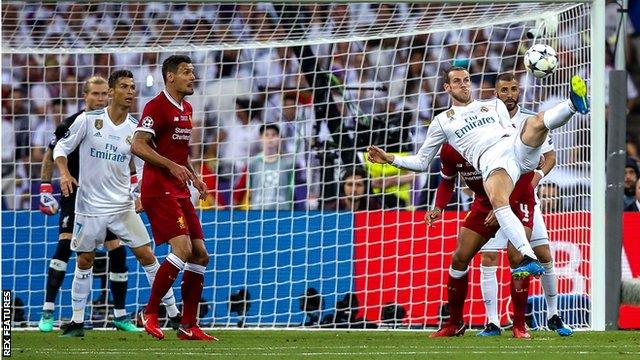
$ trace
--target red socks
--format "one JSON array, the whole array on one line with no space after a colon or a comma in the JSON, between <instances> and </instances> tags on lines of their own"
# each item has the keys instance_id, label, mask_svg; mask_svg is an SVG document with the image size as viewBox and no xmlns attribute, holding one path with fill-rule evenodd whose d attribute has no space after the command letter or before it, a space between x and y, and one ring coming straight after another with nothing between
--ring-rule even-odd
<instances>
[{"instance_id":1,"label":"red socks","mask_svg":"<svg viewBox=\"0 0 640 360\"><path fill-rule=\"evenodd\" d=\"M176 279L178 274L185 266L184 262L174 254L169 254L158 269L152 287L150 296L146 307L145 312L149 314L158 314L161 301Z\"/></svg>"}]
</instances>

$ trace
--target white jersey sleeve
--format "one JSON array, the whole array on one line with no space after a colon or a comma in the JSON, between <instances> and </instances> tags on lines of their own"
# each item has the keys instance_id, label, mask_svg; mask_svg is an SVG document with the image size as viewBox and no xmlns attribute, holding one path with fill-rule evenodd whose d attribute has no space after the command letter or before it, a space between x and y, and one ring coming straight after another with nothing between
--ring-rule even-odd
<instances>
[{"instance_id":1,"label":"white jersey sleeve","mask_svg":"<svg viewBox=\"0 0 640 360\"><path fill-rule=\"evenodd\" d=\"M428 129L425 142L424 143L415 155L403 157L395 156L392 164L397 167L409 170L421 172L428 170L431 162L437 153L443 143L447 142L447 137L440 124L437 118L431 123Z\"/></svg>"},{"instance_id":2,"label":"white jersey sleeve","mask_svg":"<svg viewBox=\"0 0 640 360\"><path fill-rule=\"evenodd\" d=\"M59 157L66 157L77 148L86 136L87 128L87 120L86 113L80 114L69 128L68 132L57 142L53 152L53 158L54 160Z\"/></svg>"}]
</instances>

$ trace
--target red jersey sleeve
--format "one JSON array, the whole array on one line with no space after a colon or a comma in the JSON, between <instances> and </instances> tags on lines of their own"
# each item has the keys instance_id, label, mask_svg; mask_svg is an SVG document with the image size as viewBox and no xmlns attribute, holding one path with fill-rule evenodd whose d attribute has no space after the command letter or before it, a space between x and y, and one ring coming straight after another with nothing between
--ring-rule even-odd
<instances>
[{"instance_id":1,"label":"red jersey sleeve","mask_svg":"<svg viewBox=\"0 0 640 360\"><path fill-rule=\"evenodd\" d=\"M451 179L455 178L458 173L456 166L456 162L451 152L451 148L449 144L444 144L441 149L440 155L441 167L441 177L444 179Z\"/></svg>"},{"instance_id":2,"label":"red jersey sleeve","mask_svg":"<svg viewBox=\"0 0 640 360\"><path fill-rule=\"evenodd\" d=\"M440 155L441 167L441 180L436 191L435 206L440 209L444 209L448 204L453 194L455 187L455 182L458 172L455 161L450 150L450 145L444 144L442 147Z\"/></svg>"},{"instance_id":3,"label":"red jersey sleeve","mask_svg":"<svg viewBox=\"0 0 640 360\"><path fill-rule=\"evenodd\" d=\"M142 131L150 133L155 137L157 137L157 135L161 130L163 126L163 118L162 113L158 111L158 108L155 101L149 101L144 108L142 115L137 127L136 131Z\"/></svg>"},{"instance_id":4,"label":"red jersey sleeve","mask_svg":"<svg viewBox=\"0 0 640 360\"><path fill-rule=\"evenodd\" d=\"M449 178L445 178L443 177L440 182L436 191L435 204L436 207L442 210L447 206L451 198L454 191L455 185L455 177Z\"/></svg>"}]
</instances>

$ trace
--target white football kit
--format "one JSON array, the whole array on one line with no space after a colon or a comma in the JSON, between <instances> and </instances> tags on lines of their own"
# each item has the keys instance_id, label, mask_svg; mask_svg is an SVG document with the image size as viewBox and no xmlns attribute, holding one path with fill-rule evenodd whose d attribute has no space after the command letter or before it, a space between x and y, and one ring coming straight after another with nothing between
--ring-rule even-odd
<instances>
[{"instance_id":1,"label":"white football kit","mask_svg":"<svg viewBox=\"0 0 640 360\"><path fill-rule=\"evenodd\" d=\"M534 217L533 226L530 244L532 248L543 245L548 245L549 241L547 229L540 209L539 200L537 196L537 192L534 191L534 193L536 204L534 210ZM490 239L480 250L482 252L494 252L507 248L508 239L502 230L500 228L494 238ZM518 111L512 119L517 129L521 130L526 119L537 114L518 106ZM545 142L541 147L541 153L543 154L555 149L549 134Z\"/></svg>"},{"instance_id":2,"label":"white football kit","mask_svg":"<svg viewBox=\"0 0 640 360\"><path fill-rule=\"evenodd\" d=\"M514 184L519 178L521 174L535 169L539 162L541 147L533 148L524 144L514 126L507 109L503 102L497 98L489 100L475 100L465 106L454 106L436 116L429 127L425 142L415 155L404 157L395 157L393 162L394 166L414 171L426 171L442 144L447 142L452 146L477 169L481 171L484 181L494 170L504 169L510 176Z\"/></svg>"},{"instance_id":3,"label":"white football kit","mask_svg":"<svg viewBox=\"0 0 640 360\"><path fill-rule=\"evenodd\" d=\"M90 112L86 112L78 116L65 136L57 142L53 154L54 159L61 156L66 157L79 146L79 174L75 208L76 214L71 249L78 252L92 252L103 245L107 228L129 246L134 248L148 244L150 239L142 220L135 212L134 202L130 194L130 163L132 158L131 147L134 131L137 126L137 120L128 114L124 122L116 126L109 117L105 108ZM140 167L141 160L134 157L136 168Z\"/></svg>"}]
</instances>

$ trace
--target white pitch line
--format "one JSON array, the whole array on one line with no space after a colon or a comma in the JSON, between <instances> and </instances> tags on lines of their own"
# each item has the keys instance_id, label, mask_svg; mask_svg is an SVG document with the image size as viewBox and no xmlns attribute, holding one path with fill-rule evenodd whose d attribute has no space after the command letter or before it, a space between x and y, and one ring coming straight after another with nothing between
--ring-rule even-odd
<instances>
[{"instance_id":1,"label":"white pitch line","mask_svg":"<svg viewBox=\"0 0 640 360\"><path fill-rule=\"evenodd\" d=\"M318 356L348 356L371 355L415 355L452 354L451 352L426 350L424 351L404 351L382 352L379 351L365 352L303 352L294 354L283 352L268 352L258 353L254 352L232 353L191 352L177 351L156 351L151 353L155 355L168 355L183 356L187 355L216 357L235 356L257 356L278 357L295 355L311 357ZM529 354L527 351L514 351L514 349L499 351L471 351L466 353L481 355ZM640 352L626 352L622 354L618 351L608 351L604 352L600 351L580 351L572 354L587 355L631 355L640 354ZM101 355L129 355L140 354L140 351L111 351L102 353ZM95 351L84 350L84 351L75 352L71 355L96 355ZM36 353L40 354L55 355L56 353L37 351ZM558 354L566 352L557 351L559 352L547 352L553 354Z\"/></svg>"}]
</instances>

